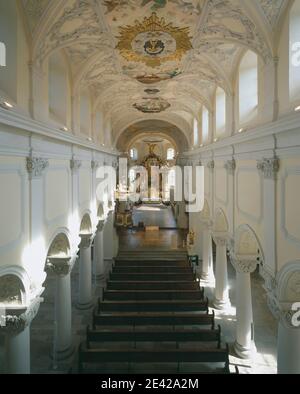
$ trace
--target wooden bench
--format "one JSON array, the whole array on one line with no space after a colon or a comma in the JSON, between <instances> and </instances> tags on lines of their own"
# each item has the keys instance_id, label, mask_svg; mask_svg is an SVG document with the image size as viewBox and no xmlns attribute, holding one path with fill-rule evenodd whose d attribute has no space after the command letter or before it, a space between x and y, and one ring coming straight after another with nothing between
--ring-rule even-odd
<instances>
[{"instance_id":1,"label":"wooden bench","mask_svg":"<svg viewBox=\"0 0 300 394\"><path fill-rule=\"evenodd\" d=\"M215 317L214 310L211 314L207 313L192 314L184 313L125 313L99 314L94 308L93 315L93 328L109 326L133 326L131 327L167 326L173 327L178 326L205 326L210 327L213 331L215 328Z\"/></svg>"},{"instance_id":2,"label":"wooden bench","mask_svg":"<svg viewBox=\"0 0 300 394\"><path fill-rule=\"evenodd\" d=\"M187 261L175 261L169 260L171 261L165 260L153 260L149 261L145 260L140 261L130 260L120 260L116 259L115 262L114 266L116 267L127 266L141 266L141 265L145 266L154 267L161 266L182 267L189 267L190 263Z\"/></svg>"},{"instance_id":3,"label":"wooden bench","mask_svg":"<svg viewBox=\"0 0 300 394\"><path fill-rule=\"evenodd\" d=\"M200 286L200 282L192 281L186 281L170 282L136 281L126 281L128 282L120 281L108 281L107 286L107 290L145 290L143 291L152 290L176 290L180 291L181 290L199 290Z\"/></svg>"},{"instance_id":4,"label":"wooden bench","mask_svg":"<svg viewBox=\"0 0 300 394\"><path fill-rule=\"evenodd\" d=\"M160 290L107 290L103 290L103 300L108 301L124 301L135 300L139 301L148 300L170 300L168 301L177 300L204 300L204 289L199 289L197 290Z\"/></svg>"},{"instance_id":5,"label":"wooden bench","mask_svg":"<svg viewBox=\"0 0 300 394\"><path fill-rule=\"evenodd\" d=\"M127 281L125 282L132 281L169 281L173 282L180 281L196 281L196 274L191 273L189 274L157 274L153 273L145 274L141 273L119 274L111 273L110 276L110 280L115 281Z\"/></svg>"},{"instance_id":6,"label":"wooden bench","mask_svg":"<svg viewBox=\"0 0 300 394\"><path fill-rule=\"evenodd\" d=\"M206 300L185 300L161 301L157 300L141 301L103 301L99 302L98 309L98 313L105 312L174 312L203 311L207 311L208 307L208 299Z\"/></svg>"},{"instance_id":7,"label":"wooden bench","mask_svg":"<svg viewBox=\"0 0 300 394\"><path fill-rule=\"evenodd\" d=\"M161 266L157 267L141 266L125 266L123 267L114 267L112 271L115 274L122 274L141 273L146 274L153 273L157 274L162 273L169 274L167 273L174 274L193 274L194 272L192 268L193 267L179 267Z\"/></svg>"},{"instance_id":8,"label":"wooden bench","mask_svg":"<svg viewBox=\"0 0 300 394\"><path fill-rule=\"evenodd\" d=\"M229 351L228 346L224 349L201 349L185 350L177 349L163 350L131 349L131 348L122 350L102 349L88 349L84 343L79 346L78 373L82 373L84 364L123 363L131 364L132 363L176 363L178 366L178 371L179 373L181 363L202 363L213 364L214 368L218 368L216 364L221 364L220 369L223 373L230 373L229 362Z\"/></svg>"},{"instance_id":9,"label":"wooden bench","mask_svg":"<svg viewBox=\"0 0 300 394\"><path fill-rule=\"evenodd\" d=\"M95 343L102 344L105 342L132 342L136 344L138 342L174 342L177 346L181 343L192 342L216 342L217 348L221 349L221 328L219 325L217 330L201 329L192 329L162 330L156 331L145 329L138 331L127 329L111 329L91 330L88 325L86 336L86 345L87 349L91 349L91 344Z\"/></svg>"}]
</instances>

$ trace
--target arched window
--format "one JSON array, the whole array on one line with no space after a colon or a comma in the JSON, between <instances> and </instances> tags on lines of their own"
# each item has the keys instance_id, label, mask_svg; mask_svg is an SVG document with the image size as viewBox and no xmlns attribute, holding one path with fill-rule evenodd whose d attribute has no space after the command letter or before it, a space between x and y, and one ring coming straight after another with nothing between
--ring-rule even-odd
<instances>
[{"instance_id":1,"label":"arched window","mask_svg":"<svg viewBox=\"0 0 300 394\"><path fill-rule=\"evenodd\" d=\"M91 104L90 95L88 90L84 90L81 94L80 101L80 129L81 133L90 136L91 126Z\"/></svg>"},{"instance_id":2,"label":"arched window","mask_svg":"<svg viewBox=\"0 0 300 394\"><path fill-rule=\"evenodd\" d=\"M208 142L209 136L209 112L207 108L203 106L202 111L202 143L204 143Z\"/></svg>"},{"instance_id":3,"label":"arched window","mask_svg":"<svg viewBox=\"0 0 300 394\"><path fill-rule=\"evenodd\" d=\"M6 47L4 43L2 42L0 42L0 67L6 67Z\"/></svg>"},{"instance_id":4,"label":"arched window","mask_svg":"<svg viewBox=\"0 0 300 394\"><path fill-rule=\"evenodd\" d=\"M130 158L135 161L138 160L138 153L136 148L132 148L131 150L130 148Z\"/></svg>"},{"instance_id":5,"label":"arched window","mask_svg":"<svg viewBox=\"0 0 300 394\"><path fill-rule=\"evenodd\" d=\"M197 146L199 143L199 132L198 121L195 117L194 119L193 128L193 138L194 146Z\"/></svg>"},{"instance_id":6,"label":"arched window","mask_svg":"<svg viewBox=\"0 0 300 394\"><path fill-rule=\"evenodd\" d=\"M240 125L246 124L257 117L258 113L258 58L256 54L252 51L248 51L244 56L240 65L239 74L239 121Z\"/></svg>"},{"instance_id":7,"label":"arched window","mask_svg":"<svg viewBox=\"0 0 300 394\"><path fill-rule=\"evenodd\" d=\"M132 169L134 168L130 169L129 174L129 179L131 185L136 179L136 173L134 169Z\"/></svg>"},{"instance_id":8,"label":"arched window","mask_svg":"<svg viewBox=\"0 0 300 394\"><path fill-rule=\"evenodd\" d=\"M169 191L171 187L175 187L176 183L176 173L175 168L171 168L168 173L167 184L167 188Z\"/></svg>"},{"instance_id":9,"label":"arched window","mask_svg":"<svg viewBox=\"0 0 300 394\"><path fill-rule=\"evenodd\" d=\"M226 129L226 96L225 92L222 88L218 87L216 91L216 136L218 137L225 133Z\"/></svg>"},{"instance_id":10,"label":"arched window","mask_svg":"<svg viewBox=\"0 0 300 394\"><path fill-rule=\"evenodd\" d=\"M18 76L18 66L20 66L17 50L18 48L18 26L17 1L8 1L0 0L0 37L1 41L0 56L0 61L1 65L0 70L0 89L10 98L16 103L18 100L17 88Z\"/></svg>"},{"instance_id":11,"label":"arched window","mask_svg":"<svg viewBox=\"0 0 300 394\"><path fill-rule=\"evenodd\" d=\"M300 100L300 0L296 0L293 5L290 12L290 26L289 30L290 42L290 62L289 79L290 97L290 101L296 101Z\"/></svg>"},{"instance_id":12,"label":"arched window","mask_svg":"<svg viewBox=\"0 0 300 394\"><path fill-rule=\"evenodd\" d=\"M99 110L96 111L94 123L94 135L96 138L97 142L101 145L105 144L104 143L103 132L103 117L102 113L99 108Z\"/></svg>"},{"instance_id":13,"label":"arched window","mask_svg":"<svg viewBox=\"0 0 300 394\"><path fill-rule=\"evenodd\" d=\"M67 120L69 103L68 103L70 95L69 89L68 78L68 74L66 65L65 60L62 54L57 52L50 57L49 62L49 113L51 118L56 121L65 126L68 123Z\"/></svg>"},{"instance_id":14,"label":"arched window","mask_svg":"<svg viewBox=\"0 0 300 394\"><path fill-rule=\"evenodd\" d=\"M173 148L169 148L167 151L167 160L174 160L175 156L175 150Z\"/></svg>"}]
</instances>

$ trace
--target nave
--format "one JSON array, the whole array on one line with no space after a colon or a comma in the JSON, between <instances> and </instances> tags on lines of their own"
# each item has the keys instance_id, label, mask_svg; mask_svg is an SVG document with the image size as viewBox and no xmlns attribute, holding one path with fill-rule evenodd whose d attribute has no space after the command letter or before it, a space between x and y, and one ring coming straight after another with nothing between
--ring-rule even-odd
<instances>
[{"instance_id":1,"label":"nave","mask_svg":"<svg viewBox=\"0 0 300 394\"><path fill-rule=\"evenodd\" d=\"M116 275L116 258L126 260L131 253L143 254L143 261L174 260L173 252L185 253L179 259L187 264L187 254L195 265L196 277L209 300L209 312L215 311L215 326L221 325L222 350L229 344L230 372L255 373L300 374L300 140L300 0L0 0L0 374L65 373L78 371L78 351L80 343L85 343L87 326L92 327L93 308L106 302L102 298L112 269ZM82 372L93 366L83 365ZM140 363L141 370L148 366Z\"/></svg>"},{"instance_id":2,"label":"nave","mask_svg":"<svg viewBox=\"0 0 300 394\"><path fill-rule=\"evenodd\" d=\"M126 296L135 298L136 294L133 290L138 289L139 297L150 297L156 285L160 292L159 298L166 285L168 292L164 297L170 298L174 293L168 289L192 288L192 294L199 293L199 297L203 298L200 288L204 289L204 300L207 296L209 300L209 313L215 314L215 337L213 341L206 342L204 334L211 330L211 326L199 326L195 324L185 326L181 324L176 327L175 331L191 330L199 335L199 331L205 330L201 341L195 342L195 336L192 342L180 344L180 348L217 348L218 342L217 333L219 324L221 327L221 345L224 350L229 343L229 351L230 371L234 373L237 365L240 374L273 374L277 372L276 352L277 330L275 320L269 311L264 301L266 296L263 287L263 282L259 274L255 274L252 278L253 309L255 328L255 341L257 349L257 354L253 360L242 360L235 355L233 345L235 338L236 321L235 298L235 273L229 262L228 267L231 307L224 312L213 308L212 301L214 297L215 280L197 282L193 275L192 280L181 284L176 282L184 282L182 276L174 281L162 281L163 270L162 265L168 264L171 266L165 270L169 272L172 265L183 264L170 261L164 264L158 261L158 255L163 255L166 261L173 258L182 259L187 257L182 248L175 252L165 252L172 240L166 234L169 230L159 230L160 236L154 240L152 234L152 252L145 244L141 234L128 230L127 236L123 233L121 237L120 248L120 259L134 258L132 262L117 260L114 266L111 262L106 262L105 281L93 280L93 297L95 308L99 299L103 300L104 291L111 290L110 294L106 292L106 298L114 297L112 289L120 289L123 300L129 289L133 294ZM154 330L160 332L173 331L173 326L154 326L151 319L145 322L145 326L137 326L134 331L132 323L122 326L120 321L111 326L103 325L101 321L93 330L93 309L83 310L77 309L78 295L79 263L77 263L72 273L72 303L74 348L70 358L64 361L54 360L50 357L55 347L53 340L55 326L54 321L54 307L55 281L52 277L47 279L46 288L44 296L45 300L41 307L38 315L31 325L31 345L32 373L45 374L78 372L78 350L81 343L86 347L87 333L87 326L91 330L89 335L96 335L96 341L91 343L91 348L120 349L135 350L133 332L141 332L142 339L150 339ZM131 363L130 373L143 373L147 372L156 373L178 373L178 364L159 364L152 362L148 364L142 363ZM128 363L112 363L86 364L80 373L128 373ZM147 262L146 276L152 279L155 269L151 267L153 263L159 273L159 282L154 283L138 283L138 278L132 278L133 271L139 271L138 276L142 276L141 268L146 264L138 258L148 253L157 259ZM171 350L177 349L175 343L166 342L160 337L160 342L137 342L137 349L158 350L164 349ZM212 365L182 363L179 368L181 373L208 371L212 369ZM124 332L131 336L128 341L116 342L115 334L109 334L116 331L121 332L124 340ZM191 270L196 273L196 280L201 276L201 261L200 266ZM132 240L134 249L128 247L127 238ZM177 313L190 315L198 312L188 312L178 311ZM110 312L105 311L105 316L112 314L118 315L118 311ZM137 268L130 268L129 281L126 264ZM182 238L181 231L174 230L178 237ZM175 270L182 273L183 266ZM190 271L186 262L184 270ZM207 336L211 338L214 334L212 332ZM100 338L99 331L105 336ZM101 338L101 344L96 342ZM107 340L113 338L113 343ZM223 366L218 364L219 370ZM155 254L155 250L161 254ZM163 315L167 312L159 312Z\"/></svg>"}]
</instances>

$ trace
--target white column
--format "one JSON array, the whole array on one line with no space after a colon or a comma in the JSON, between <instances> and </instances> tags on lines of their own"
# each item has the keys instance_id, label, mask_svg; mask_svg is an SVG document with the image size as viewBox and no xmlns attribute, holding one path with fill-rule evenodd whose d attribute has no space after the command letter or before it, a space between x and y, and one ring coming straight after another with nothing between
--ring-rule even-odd
<instances>
[{"instance_id":1,"label":"white column","mask_svg":"<svg viewBox=\"0 0 300 394\"><path fill-rule=\"evenodd\" d=\"M216 253L216 274L215 295L214 306L218 309L225 309L230 306L229 293L228 283L227 256L227 242L226 238L222 238L214 235L214 239L217 248Z\"/></svg>"},{"instance_id":2,"label":"white column","mask_svg":"<svg viewBox=\"0 0 300 394\"><path fill-rule=\"evenodd\" d=\"M214 279L213 266L213 261L212 242L212 238L211 234L210 225L204 222L203 227L203 253L202 270L201 279L205 281L210 281Z\"/></svg>"},{"instance_id":3,"label":"white column","mask_svg":"<svg viewBox=\"0 0 300 394\"><path fill-rule=\"evenodd\" d=\"M0 331L0 335L2 332L5 336L5 369L7 374L30 374L30 324L37 314L42 300L39 296L32 300L30 305L22 310L23 309L14 309L13 306L6 310L6 316L1 320Z\"/></svg>"},{"instance_id":4,"label":"white column","mask_svg":"<svg viewBox=\"0 0 300 394\"><path fill-rule=\"evenodd\" d=\"M56 331L56 339L55 348L56 354L55 356L58 361L66 359L70 357L74 353L74 348L72 338L72 313L71 292L71 288L70 273L63 277L58 277L56 280L56 285L57 287L56 292L55 309Z\"/></svg>"},{"instance_id":5,"label":"white column","mask_svg":"<svg viewBox=\"0 0 300 394\"><path fill-rule=\"evenodd\" d=\"M104 253L104 240L103 235L104 221L100 221L97 228L97 231L94 243L94 276L99 280L104 280L105 278L105 274Z\"/></svg>"},{"instance_id":6,"label":"white column","mask_svg":"<svg viewBox=\"0 0 300 394\"><path fill-rule=\"evenodd\" d=\"M277 245L276 247L277 227L276 223L277 219L277 176L280 166L280 162L278 158L272 158L268 159L264 159L258 162L257 166L264 179L263 207L264 211L264 241L265 245L264 250L264 270L274 277L277 270L278 270L277 263Z\"/></svg>"},{"instance_id":7,"label":"white column","mask_svg":"<svg viewBox=\"0 0 300 394\"><path fill-rule=\"evenodd\" d=\"M278 355L277 354L278 362L278 374L300 374L300 329L294 327L292 328L286 320L287 319L282 318L279 322L278 329L278 343L277 347Z\"/></svg>"},{"instance_id":8,"label":"white column","mask_svg":"<svg viewBox=\"0 0 300 394\"><path fill-rule=\"evenodd\" d=\"M251 273L255 271L257 262L249 261L239 261L235 260L234 264L236 271L236 318L237 322L236 329L236 334L235 351L240 358L247 359L251 358L256 354L256 349L254 341L254 329L253 316L252 303L251 280Z\"/></svg>"},{"instance_id":9,"label":"white column","mask_svg":"<svg viewBox=\"0 0 300 394\"><path fill-rule=\"evenodd\" d=\"M89 309L93 306L92 285L92 268L91 253L91 249L92 235L85 235L81 236L82 240L80 247L80 253L79 276L79 300L77 305L78 309L83 309L81 310Z\"/></svg>"},{"instance_id":10,"label":"white column","mask_svg":"<svg viewBox=\"0 0 300 394\"><path fill-rule=\"evenodd\" d=\"M28 325L24 330L18 333L14 334L8 334L6 337L5 349L6 357L6 366L8 374L30 374L30 328Z\"/></svg>"},{"instance_id":11,"label":"white column","mask_svg":"<svg viewBox=\"0 0 300 394\"><path fill-rule=\"evenodd\" d=\"M72 312L71 289L71 272L76 259L76 257L72 258L60 258L50 257L47 259L46 270L48 274L54 274L56 282L55 305L55 314L54 318L55 320L54 351L55 353L53 357L56 361L61 361L69 358L73 354L75 349L74 347L72 335Z\"/></svg>"}]
</instances>

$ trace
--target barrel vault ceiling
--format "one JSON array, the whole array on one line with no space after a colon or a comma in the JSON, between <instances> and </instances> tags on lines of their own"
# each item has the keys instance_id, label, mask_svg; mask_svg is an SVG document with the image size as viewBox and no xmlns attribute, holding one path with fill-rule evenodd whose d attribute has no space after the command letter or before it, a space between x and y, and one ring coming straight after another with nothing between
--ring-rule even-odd
<instances>
[{"instance_id":1,"label":"barrel vault ceiling","mask_svg":"<svg viewBox=\"0 0 300 394\"><path fill-rule=\"evenodd\" d=\"M197 116L202 104L211 109L216 86L220 86L231 95L235 76L236 66L245 49L249 48L256 52L265 63L271 61L274 51L273 45L277 27L287 6L288 0L74 0L23 0L22 5L24 9L33 44L33 61L42 65L52 53L59 49L64 51L68 57L72 73L74 94L84 88L89 88L94 98L94 110L99 108L112 123L113 139L116 143L121 132L137 122L149 120L160 120L178 126L187 137L191 133L193 117Z\"/></svg>"}]
</instances>

